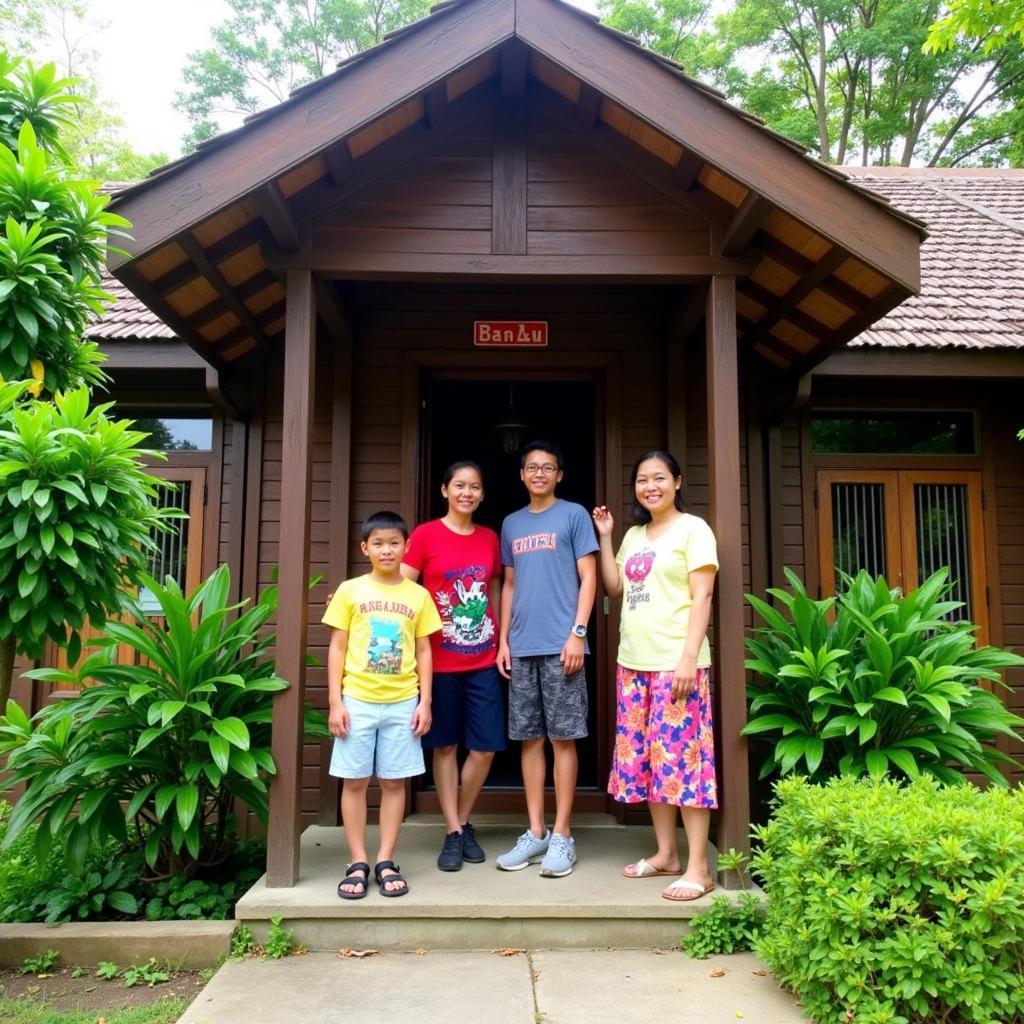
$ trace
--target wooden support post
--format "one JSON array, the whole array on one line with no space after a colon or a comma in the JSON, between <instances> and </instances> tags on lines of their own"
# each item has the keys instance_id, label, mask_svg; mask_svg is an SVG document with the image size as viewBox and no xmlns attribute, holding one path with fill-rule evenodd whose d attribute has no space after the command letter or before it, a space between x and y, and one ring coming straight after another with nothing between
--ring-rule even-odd
<instances>
[{"instance_id":1,"label":"wooden support post","mask_svg":"<svg viewBox=\"0 0 1024 1024\"><path fill-rule=\"evenodd\" d=\"M709 466L711 523L718 543L720 566L717 583L716 626L718 718L721 738L718 760L721 777L719 792L721 807L717 839L719 848L749 851L749 798L747 744L739 734L746 720L744 649L740 454L739 391L736 322L736 278L724 275L711 278L707 301L706 326ZM736 887L741 881L735 873L721 873L720 882L726 887Z\"/></svg>"},{"instance_id":2,"label":"wooden support post","mask_svg":"<svg viewBox=\"0 0 1024 1024\"><path fill-rule=\"evenodd\" d=\"M350 531L353 344L351 334L333 336L334 365L332 393L331 472L330 492L331 528L328 551L329 567L329 584L333 591L348 575ZM340 823L339 781L328 774L333 740L329 738L323 742L321 750L320 793L318 825L335 826Z\"/></svg>"},{"instance_id":3,"label":"wooden support post","mask_svg":"<svg viewBox=\"0 0 1024 1024\"><path fill-rule=\"evenodd\" d=\"M290 683L289 688L274 697L272 752L278 770L270 788L270 820L268 832L267 887L291 887L298 881L305 665L307 636L310 518L315 352L315 306L312 275L308 270L289 270L287 277L287 315L284 362L284 412L282 458L282 496L279 555L280 571L276 658L277 673Z\"/></svg>"}]
</instances>

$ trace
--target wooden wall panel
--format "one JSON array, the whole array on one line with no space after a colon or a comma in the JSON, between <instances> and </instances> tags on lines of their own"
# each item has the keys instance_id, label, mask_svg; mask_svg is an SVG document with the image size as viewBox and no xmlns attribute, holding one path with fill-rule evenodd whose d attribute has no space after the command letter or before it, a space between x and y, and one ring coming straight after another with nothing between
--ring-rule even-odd
<instances>
[{"instance_id":1,"label":"wooden wall panel","mask_svg":"<svg viewBox=\"0 0 1024 1024\"><path fill-rule=\"evenodd\" d=\"M658 192L594 150L589 150L535 112L528 121L527 252L540 255L563 254L705 254L710 252L710 236L706 226Z\"/></svg>"}]
</instances>

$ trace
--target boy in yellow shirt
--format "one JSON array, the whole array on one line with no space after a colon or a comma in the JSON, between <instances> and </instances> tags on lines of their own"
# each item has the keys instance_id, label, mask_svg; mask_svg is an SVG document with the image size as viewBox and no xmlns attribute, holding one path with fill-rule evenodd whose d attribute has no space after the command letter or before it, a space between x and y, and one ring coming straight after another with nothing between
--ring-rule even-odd
<instances>
[{"instance_id":1,"label":"boy in yellow shirt","mask_svg":"<svg viewBox=\"0 0 1024 1024\"><path fill-rule=\"evenodd\" d=\"M340 808L351 860L337 891L342 899L360 899L367 895L370 871L366 849L367 791L371 775L376 774L381 788L380 835L374 877L382 896L397 898L410 890L393 859L404 813L406 780L425 771L420 738L430 729L432 672L430 635L441 629L441 620L427 590L402 576L400 569L408 538L408 527L400 515L384 511L370 516L363 524L361 549L371 563L370 573L342 582L329 604L322 621L333 629L328 656L329 728L335 739L329 774L344 780Z\"/></svg>"}]
</instances>

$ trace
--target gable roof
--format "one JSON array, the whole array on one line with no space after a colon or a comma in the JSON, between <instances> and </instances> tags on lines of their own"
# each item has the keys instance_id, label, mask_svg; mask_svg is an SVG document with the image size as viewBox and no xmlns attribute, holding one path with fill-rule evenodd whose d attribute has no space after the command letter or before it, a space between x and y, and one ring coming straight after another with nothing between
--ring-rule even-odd
<instances>
[{"instance_id":1,"label":"gable roof","mask_svg":"<svg viewBox=\"0 0 1024 1024\"><path fill-rule=\"evenodd\" d=\"M300 246L302 225L318 209L385 173L400 153L423 152L451 122L494 106L494 97L531 93L561 112L562 124L638 166L648 182L717 224L722 254L751 256L758 268L740 284L739 327L751 348L781 367L804 370L918 289L922 223L811 158L669 62L559 0L456 0L343 64L337 71L118 196L113 206L135 224L128 258L112 258L113 271L212 363L223 364L276 343L284 328L284 289L266 259L265 244L291 250ZM512 265L514 260L496 257L489 267Z\"/></svg>"},{"instance_id":2,"label":"gable roof","mask_svg":"<svg viewBox=\"0 0 1024 1024\"><path fill-rule=\"evenodd\" d=\"M922 247L922 289L851 342L851 346L897 348L1024 349L1024 169L850 168L861 183L929 222L931 234Z\"/></svg>"}]
</instances>

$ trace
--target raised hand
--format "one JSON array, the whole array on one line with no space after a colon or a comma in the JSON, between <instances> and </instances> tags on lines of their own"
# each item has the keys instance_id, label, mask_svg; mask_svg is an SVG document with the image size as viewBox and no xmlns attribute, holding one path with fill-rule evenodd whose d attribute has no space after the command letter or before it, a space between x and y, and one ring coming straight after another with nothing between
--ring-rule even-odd
<instances>
[{"instance_id":1,"label":"raised hand","mask_svg":"<svg viewBox=\"0 0 1024 1024\"><path fill-rule=\"evenodd\" d=\"M592 516L598 536L611 536L614 525L614 520L612 514L604 505L593 508Z\"/></svg>"}]
</instances>

